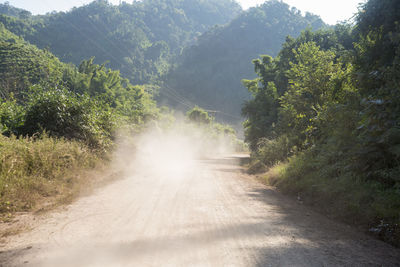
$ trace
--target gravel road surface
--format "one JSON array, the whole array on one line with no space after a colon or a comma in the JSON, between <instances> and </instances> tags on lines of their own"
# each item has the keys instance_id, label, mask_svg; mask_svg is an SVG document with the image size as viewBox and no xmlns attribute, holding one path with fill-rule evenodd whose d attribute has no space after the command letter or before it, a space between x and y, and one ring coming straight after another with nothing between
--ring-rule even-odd
<instances>
[{"instance_id":1,"label":"gravel road surface","mask_svg":"<svg viewBox=\"0 0 400 267\"><path fill-rule=\"evenodd\" d=\"M400 251L384 243L374 239L316 213L295 200L285 197L245 174L239 164L240 155L188 161L182 164L159 167L131 168L131 174L97 190L89 196L80 198L72 204L36 218L33 229L8 238L0 249L0 266L193 266L400 266Z\"/></svg>"}]
</instances>

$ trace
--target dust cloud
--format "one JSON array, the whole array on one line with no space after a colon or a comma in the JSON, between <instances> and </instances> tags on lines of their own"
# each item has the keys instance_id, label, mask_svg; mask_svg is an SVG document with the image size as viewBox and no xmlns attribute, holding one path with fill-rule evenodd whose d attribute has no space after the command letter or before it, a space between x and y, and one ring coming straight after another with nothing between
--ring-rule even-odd
<instances>
[{"instance_id":1,"label":"dust cloud","mask_svg":"<svg viewBox=\"0 0 400 267\"><path fill-rule=\"evenodd\" d=\"M125 170L125 176L140 175L160 175L169 178L184 174L189 169L194 168L198 160L217 157L223 155L231 154L235 152L235 147L236 137L230 134L218 133L208 127L184 122L179 122L168 128L162 128L155 124L148 126L146 130L139 134L128 137L123 134L115 154L115 162L119 169Z\"/></svg>"}]
</instances>

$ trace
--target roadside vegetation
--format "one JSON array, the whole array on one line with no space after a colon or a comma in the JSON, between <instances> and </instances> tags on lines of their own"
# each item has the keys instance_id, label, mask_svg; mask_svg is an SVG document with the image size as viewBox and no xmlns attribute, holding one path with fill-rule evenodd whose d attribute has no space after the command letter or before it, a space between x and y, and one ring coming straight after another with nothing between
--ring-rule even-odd
<instances>
[{"instance_id":1,"label":"roadside vegetation","mask_svg":"<svg viewBox=\"0 0 400 267\"><path fill-rule=\"evenodd\" d=\"M253 61L258 78L251 80L243 80L244 84L253 95L252 99L245 104L242 114L248 118L245 123L246 139L252 150L251 172L267 172L265 180L285 192L293 194L303 201L316 206L332 216L363 227L389 242L400 246L400 149L400 79L399 61L400 57L400 29L399 2L391 0L370 0L361 7L355 25L340 24L331 29L314 32L306 30L296 39L288 37L276 59L268 56Z\"/></svg>"},{"instance_id":2,"label":"roadside vegetation","mask_svg":"<svg viewBox=\"0 0 400 267\"><path fill-rule=\"evenodd\" d=\"M88 177L84 177L84 171L94 168L101 160L98 155L82 144L76 141L69 141L65 139L52 138L45 134L38 136L21 138L0 136L0 204L0 214L9 217L13 213L17 211L26 211L36 208L36 204L49 204L49 201L55 201L68 198L78 193L79 187L82 183L87 182Z\"/></svg>"},{"instance_id":3,"label":"roadside vegetation","mask_svg":"<svg viewBox=\"0 0 400 267\"><path fill-rule=\"evenodd\" d=\"M93 178L86 172L107 164L114 148L119 129L127 125L130 133L139 131L147 121L158 118L159 111L146 86L135 86L120 76L119 72L109 69L104 65L93 64L93 59L85 60L77 67L63 63L48 51L39 49L13 34L0 23L0 98L0 214L7 217L13 212L37 209L44 205L76 195L83 185L89 184Z\"/></svg>"}]
</instances>

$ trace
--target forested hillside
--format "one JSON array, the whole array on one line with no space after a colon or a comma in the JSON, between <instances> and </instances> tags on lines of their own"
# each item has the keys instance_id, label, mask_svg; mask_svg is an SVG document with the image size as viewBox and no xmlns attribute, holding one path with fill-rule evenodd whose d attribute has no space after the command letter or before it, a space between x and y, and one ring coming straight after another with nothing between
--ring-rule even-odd
<instances>
[{"instance_id":1,"label":"forested hillside","mask_svg":"<svg viewBox=\"0 0 400 267\"><path fill-rule=\"evenodd\" d=\"M95 62L101 64L109 60L109 67L120 70L123 76L130 79L134 83L150 83L165 73L175 58L187 44L193 42L195 38L212 26L227 23L242 10L237 3L230 0L207 0L203 1L187 0L157 0L135 1L131 4L125 2L117 7L104 0L98 0L82 7L75 8L68 12L53 13L42 16L32 16L6 4L0 4L0 12L4 14L0 19L7 29L39 47L48 49L64 62L71 62L77 65L83 60L95 56Z\"/></svg>"},{"instance_id":2,"label":"forested hillside","mask_svg":"<svg viewBox=\"0 0 400 267\"><path fill-rule=\"evenodd\" d=\"M271 169L266 178L272 184L284 191L297 195L300 200L318 207L326 213L351 223L362 225L385 240L400 245L399 211L400 207L399 182L400 168L400 71L399 67L400 53L400 2L395 0L369 0L361 8L356 18L356 26L340 25L329 31L305 32L296 39L288 38L277 57L264 56L253 62L258 78L242 81L254 97L244 105L243 114L247 119L245 123L246 138L253 152L251 171Z\"/></svg>"},{"instance_id":3,"label":"forested hillside","mask_svg":"<svg viewBox=\"0 0 400 267\"><path fill-rule=\"evenodd\" d=\"M206 108L221 111L218 115L220 119L233 122L240 121L240 111L243 101L249 98L248 92L243 87L240 80L244 77L251 77L254 69L251 63L252 59L262 54L269 54L275 56L279 51L283 42L288 35L297 37L303 29L310 28L316 30L326 26L319 17L308 13L304 16L297 10L282 2L273 0L243 13L226 26L217 26L199 37L196 43L186 49L181 57L178 65L167 77L167 85L162 96L167 96L172 105L182 106L182 101L174 99L171 95L170 90L177 91L183 98Z\"/></svg>"}]
</instances>

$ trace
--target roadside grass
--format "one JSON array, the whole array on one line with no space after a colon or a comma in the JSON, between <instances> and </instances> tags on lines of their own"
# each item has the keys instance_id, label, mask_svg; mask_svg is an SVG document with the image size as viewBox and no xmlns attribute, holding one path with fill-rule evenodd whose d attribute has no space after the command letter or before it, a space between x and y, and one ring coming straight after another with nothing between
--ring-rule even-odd
<instances>
[{"instance_id":1,"label":"roadside grass","mask_svg":"<svg viewBox=\"0 0 400 267\"><path fill-rule=\"evenodd\" d=\"M317 209L317 210L330 217L358 227L364 230L374 234L381 239L396 246L400 246L400 194L398 190L386 187L380 183L352 175L350 171L337 172L338 167L333 165L320 166L321 160L312 158L306 153L291 157L287 162L279 163L272 167L261 177L263 181L270 185L274 186L283 193L296 196L298 200Z\"/></svg>"},{"instance_id":2,"label":"roadside grass","mask_svg":"<svg viewBox=\"0 0 400 267\"><path fill-rule=\"evenodd\" d=\"M16 138L15 136L7 137L0 134L0 215L3 219L8 217L15 212L32 210L62 202L68 202L79 192L81 187L92 177L88 174L89 170L93 170L103 160L99 154L91 150L79 142L53 138L47 136L44 134L39 137Z\"/></svg>"}]
</instances>

